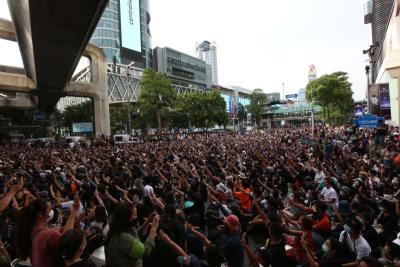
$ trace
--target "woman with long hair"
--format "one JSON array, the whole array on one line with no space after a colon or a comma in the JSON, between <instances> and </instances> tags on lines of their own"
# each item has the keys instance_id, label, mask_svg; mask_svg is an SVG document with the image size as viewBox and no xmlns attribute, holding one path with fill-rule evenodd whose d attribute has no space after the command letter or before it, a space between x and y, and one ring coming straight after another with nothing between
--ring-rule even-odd
<instances>
[{"instance_id":1,"label":"woman with long hair","mask_svg":"<svg viewBox=\"0 0 400 267\"><path fill-rule=\"evenodd\" d=\"M33 267L52 267L54 254L60 240L62 234L59 230L48 228L47 223L51 220L54 215L50 202L40 199L36 199L20 211L17 227L17 252L19 257L24 260L30 257L30 260ZM76 195L71 211L70 215L64 227L63 232L64 233L73 228L75 221L76 214L79 210L79 199Z\"/></svg>"},{"instance_id":2,"label":"woman with long hair","mask_svg":"<svg viewBox=\"0 0 400 267\"><path fill-rule=\"evenodd\" d=\"M55 256L53 266L56 267L94 267L89 261L80 259L85 248L86 242L81 230L76 229L72 229L67 232L61 237Z\"/></svg>"},{"instance_id":3,"label":"woman with long hair","mask_svg":"<svg viewBox=\"0 0 400 267\"><path fill-rule=\"evenodd\" d=\"M159 216L154 216L150 230L147 238L143 243L139 238L136 230L134 226L137 216L137 210L135 206L131 204L122 204L113 214L108 235L105 242L105 246L106 266L111 267L142 267L142 258L148 256L151 252L155 245L154 241L159 223Z\"/></svg>"}]
</instances>

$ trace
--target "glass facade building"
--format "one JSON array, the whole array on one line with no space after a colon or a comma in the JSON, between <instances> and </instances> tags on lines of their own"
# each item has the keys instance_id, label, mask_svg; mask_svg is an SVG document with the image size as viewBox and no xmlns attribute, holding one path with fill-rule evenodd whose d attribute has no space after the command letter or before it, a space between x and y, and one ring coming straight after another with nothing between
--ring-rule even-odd
<instances>
[{"instance_id":1,"label":"glass facade building","mask_svg":"<svg viewBox=\"0 0 400 267\"><path fill-rule=\"evenodd\" d=\"M121 64L129 64L133 61L135 62L135 66L144 68L151 66L152 53L151 50L151 35L149 26L151 18L149 12L149 0L110 0L105 10L90 41L93 44L103 49L108 62L111 62ZM122 39L128 40L135 32L130 32L128 27L123 37L121 28L126 26L121 25L121 12L129 12L129 15L132 15L132 7L135 3L138 5L140 14L140 28L138 24L136 28L140 29L140 33L141 51L134 51L123 46Z\"/></svg>"},{"instance_id":2,"label":"glass facade building","mask_svg":"<svg viewBox=\"0 0 400 267\"><path fill-rule=\"evenodd\" d=\"M166 74L171 80L174 85L182 86L200 90L206 90L211 87L211 84L207 84L210 79L207 78L212 75L207 71L207 67L205 62L197 58L180 52L170 48L164 48L156 47L154 50L154 68L159 72Z\"/></svg>"}]
</instances>

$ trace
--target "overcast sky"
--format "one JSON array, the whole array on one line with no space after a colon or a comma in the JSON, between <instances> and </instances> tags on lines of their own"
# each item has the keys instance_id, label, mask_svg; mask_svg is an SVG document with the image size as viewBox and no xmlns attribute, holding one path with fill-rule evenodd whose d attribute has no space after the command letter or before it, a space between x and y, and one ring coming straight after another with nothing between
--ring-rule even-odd
<instances>
[{"instance_id":1,"label":"overcast sky","mask_svg":"<svg viewBox=\"0 0 400 267\"><path fill-rule=\"evenodd\" d=\"M348 72L353 85L354 97L357 100L365 98L365 86L366 80L364 70L367 58L362 54L362 50L368 48L371 43L370 25L363 25L363 0L245 0L150 0L152 46L167 46L195 56L195 43L205 40L216 41L218 53L219 81L221 85L237 85L250 89L261 88L266 92L282 92L282 83L285 83L285 94L294 93L306 86L309 64L316 64L317 76L339 70ZM0 64L7 65L22 66L17 45L0 40ZM6 0L0 0L0 17L9 18Z\"/></svg>"}]
</instances>

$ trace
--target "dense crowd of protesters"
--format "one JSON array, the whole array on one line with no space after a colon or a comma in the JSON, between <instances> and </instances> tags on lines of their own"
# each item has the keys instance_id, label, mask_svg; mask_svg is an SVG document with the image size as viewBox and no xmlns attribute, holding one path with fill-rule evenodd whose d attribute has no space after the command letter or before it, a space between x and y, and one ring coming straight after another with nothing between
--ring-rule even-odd
<instances>
[{"instance_id":1,"label":"dense crowd of protesters","mask_svg":"<svg viewBox=\"0 0 400 267\"><path fill-rule=\"evenodd\" d=\"M181 267L226 267L343 266L395 266L400 264L399 216L400 212L400 143L398 130L341 128L324 126L311 133L311 128L287 128L231 134L227 133L168 136L140 144L115 145L109 139L97 139L72 146L57 142L42 144L8 144L0 147L0 203L1 219L0 266L9 266L12 259L29 259L33 267L67 266L72 267L94 266L89 257L97 249L104 247L106 267Z\"/></svg>"}]
</instances>

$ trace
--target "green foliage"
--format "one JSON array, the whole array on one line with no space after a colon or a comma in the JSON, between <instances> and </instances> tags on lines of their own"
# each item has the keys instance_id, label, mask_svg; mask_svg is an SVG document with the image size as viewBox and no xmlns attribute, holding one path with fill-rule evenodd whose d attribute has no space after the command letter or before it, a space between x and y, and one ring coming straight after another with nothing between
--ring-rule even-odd
<instances>
[{"instance_id":1,"label":"green foliage","mask_svg":"<svg viewBox=\"0 0 400 267\"><path fill-rule=\"evenodd\" d=\"M205 129L213 127L216 125L225 127L228 123L228 116L225 109L226 108L226 104L224 100L220 94L216 91L211 91L206 93L198 91L193 92L182 95L179 96L175 110L182 120L189 122L193 127ZM179 127L178 125L173 127Z\"/></svg>"},{"instance_id":2,"label":"green foliage","mask_svg":"<svg viewBox=\"0 0 400 267\"><path fill-rule=\"evenodd\" d=\"M255 89L251 95L250 96L250 105L248 106L248 110L251 114L252 122L258 124L256 125L261 125L261 118L262 112L263 110L262 105L266 100L266 96L262 89Z\"/></svg>"},{"instance_id":3,"label":"green foliage","mask_svg":"<svg viewBox=\"0 0 400 267\"><path fill-rule=\"evenodd\" d=\"M189 124L197 128L207 129L216 125L225 126L228 124L228 116L225 110L226 105L224 100L218 92L212 91L206 93L198 91L178 96L170 81L166 76L151 69L146 69L143 75L140 83L141 87L141 91L137 101L140 106L140 117L136 121L141 125L145 125L151 127L176 128L187 128Z\"/></svg>"},{"instance_id":4,"label":"green foliage","mask_svg":"<svg viewBox=\"0 0 400 267\"><path fill-rule=\"evenodd\" d=\"M161 112L163 108L173 107L173 105L176 99L177 95L176 91L173 87L168 77L163 74L159 73L152 69L146 69L143 74L142 78L140 82L141 90L140 94L138 98L138 102L141 108L142 116L148 119L147 121L151 124L154 122L154 114L159 115L158 127L161 128Z\"/></svg>"},{"instance_id":5,"label":"green foliage","mask_svg":"<svg viewBox=\"0 0 400 267\"><path fill-rule=\"evenodd\" d=\"M240 121L243 121L247 119L247 114L246 107L239 103L238 105L238 109L237 116Z\"/></svg>"},{"instance_id":6,"label":"green foliage","mask_svg":"<svg viewBox=\"0 0 400 267\"><path fill-rule=\"evenodd\" d=\"M114 133L117 131L126 130L128 126L128 105L127 103L123 103L121 104L114 104L110 105L109 109L110 113L110 124L111 132ZM133 108L130 109L133 110Z\"/></svg>"},{"instance_id":7,"label":"green foliage","mask_svg":"<svg viewBox=\"0 0 400 267\"><path fill-rule=\"evenodd\" d=\"M74 105L66 107L64 111L61 113L61 117L63 122L63 125L68 127L72 127L72 123L81 122L92 122L94 117L93 114L93 108L92 101L88 101Z\"/></svg>"},{"instance_id":8,"label":"green foliage","mask_svg":"<svg viewBox=\"0 0 400 267\"><path fill-rule=\"evenodd\" d=\"M208 117L209 119L214 125L223 126L225 127L228 123L229 122L228 115L226 111L226 104L224 99L220 94L219 92L212 90L214 91L211 91L206 94L207 98L208 105L210 108L208 111Z\"/></svg>"},{"instance_id":9,"label":"green foliage","mask_svg":"<svg viewBox=\"0 0 400 267\"><path fill-rule=\"evenodd\" d=\"M348 80L348 76L346 72L334 72L334 73L321 76L321 77L309 83L306 88L306 94L307 100L322 107L322 117L329 123L341 123L349 119L349 117L353 110L354 102L352 95L353 93L351 89L352 84Z\"/></svg>"}]
</instances>

